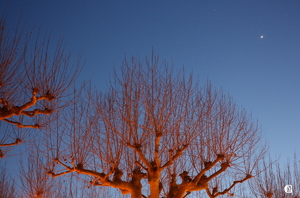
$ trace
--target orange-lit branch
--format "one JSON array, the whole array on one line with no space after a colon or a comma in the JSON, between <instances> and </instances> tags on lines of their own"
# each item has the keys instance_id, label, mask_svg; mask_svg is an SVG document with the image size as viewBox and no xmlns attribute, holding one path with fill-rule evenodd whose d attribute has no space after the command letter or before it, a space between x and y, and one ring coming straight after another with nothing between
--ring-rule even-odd
<instances>
[{"instance_id":1,"label":"orange-lit branch","mask_svg":"<svg viewBox=\"0 0 300 198\"><path fill-rule=\"evenodd\" d=\"M55 161L64 167L67 171L56 174L51 171L48 172L49 175L52 175L52 177L56 177L75 172L79 174L83 174L95 177L96 178L93 182L89 182L93 185L98 186L109 186L111 187L120 189L121 193L123 194L127 194L131 193L134 194L137 190L137 186L140 185L140 179L145 178L145 174L139 171L134 170L133 172L132 179L130 182L126 182L121 180L121 177L123 173L119 170L116 169L114 172L114 176L113 180L110 180L109 177L112 173L107 174L101 173L92 170L84 169L82 164L72 167L70 167L65 164L58 159L55 159ZM141 186L140 189L138 190L141 190Z\"/></svg>"},{"instance_id":2,"label":"orange-lit branch","mask_svg":"<svg viewBox=\"0 0 300 198\"><path fill-rule=\"evenodd\" d=\"M3 119L3 121L13 124L20 128L38 128L41 126L39 124L31 125L26 125L19 123L21 122L12 121L7 119Z\"/></svg>"},{"instance_id":3,"label":"orange-lit branch","mask_svg":"<svg viewBox=\"0 0 300 198\"><path fill-rule=\"evenodd\" d=\"M193 184L195 184L196 185L199 181L200 179L204 174L206 172L216 165L219 161L223 160L225 156L221 154L218 154L216 159L212 162L208 162L204 163L204 167L205 166L203 170L193 179Z\"/></svg>"},{"instance_id":4,"label":"orange-lit branch","mask_svg":"<svg viewBox=\"0 0 300 198\"><path fill-rule=\"evenodd\" d=\"M143 169L143 170L147 171L148 169L141 164L141 163L137 161L134 163Z\"/></svg>"},{"instance_id":5,"label":"orange-lit branch","mask_svg":"<svg viewBox=\"0 0 300 198\"><path fill-rule=\"evenodd\" d=\"M10 118L13 116L20 116L21 114L26 116L33 117L38 114L41 114L48 115L52 113L52 110L48 109L47 108L43 110L39 109L35 109L31 111L25 111L35 105L40 100L45 100L52 101L55 97L51 95L53 94L46 94L43 96L36 97L37 91L34 89L32 93L32 97L30 101L26 103L21 106L10 106L6 100L0 99L0 103L4 106L0 108L0 120L2 120L11 124L13 124L20 128L37 128L41 127L37 124L33 125L25 125L19 122L9 120L6 118Z\"/></svg>"},{"instance_id":6,"label":"orange-lit branch","mask_svg":"<svg viewBox=\"0 0 300 198\"><path fill-rule=\"evenodd\" d=\"M154 160L157 166L160 166L159 152L160 142L162 134L161 132L156 131L155 142L154 158Z\"/></svg>"},{"instance_id":7,"label":"orange-lit branch","mask_svg":"<svg viewBox=\"0 0 300 198\"><path fill-rule=\"evenodd\" d=\"M228 167L230 167L230 166L229 162L225 162L221 164L221 168L217 171L208 177L205 176L205 177L200 178L200 179L197 184L196 186L189 190L192 191L197 191L202 190L206 187L207 187L208 182L222 173L225 172Z\"/></svg>"},{"instance_id":8,"label":"orange-lit branch","mask_svg":"<svg viewBox=\"0 0 300 198\"><path fill-rule=\"evenodd\" d=\"M129 143L127 143L127 146L133 149L134 149L134 151L138 154L141 159L141 160L147 167L148 168L150 169L152 167L151 165L145 157L141 150L141 146L139 145L132 145Z\"/></svg>"},{"instance_id":9,"label":"orange-lit branch","mask_svg":"<svg viewBox=\"0 0 300 198\"><path fill-rule=\"evenodd\" d=\"M40 114L48 115L52 113L54 111L50 109L45 108L47 109L42 110L38 109L34 109L33 111L23 111L21 112L22 114L30 117L34 117L35 115Z\"/></svg>"},{"instance_id":10,"label":"orange-lit branch","mask_svg":"<svg viewBox=\"0 0 300 198\"><path fill-rule=\"evenodd\" d=\"M17 116L21 115L23 111L28 109L33 106L39 101L42 100L46 100L51 101L56 98L50 94L46 94L43 96L36 96L37 92L35 89L34 89L32 93L32 97L30 101L26 103L21 106L15 106L9 107L7 102L2 99L0 101L4 106L2 107L0 115L0 119L4 119L10 117L14 115L18 115Z\"/></svg>"},{"instance_id":11,"label":"orange-lit branch","mask_svg":"<svg viewBox=\"0 0 300 198\"><path fill-rule=\"evenodd\" d=\"M165 169L167 167L172 165L174 161L175 160L182 155L182 152L188 148L188 145L186 144L185 143L182 147L182 148L176 150L176 154L172 156L171 157L161 168L161 170Z\"/></svg>"},{"instance_id":12,"label":"orange-lit branch","mask_svg":"<svg viewBox=\"0 0 300 198\"><path fill-rule=\"evenodd\" d=\"M17 138L15 142L14 143L4 144L0 144L0 147L5 147L17 145L22 142L21 139Z\"/></svg>"},{"instance_id":13,"label":"orange-lit branch","mask_svg":"<svg viewBox=\"0 0 300 198\"><path fill-rule=\"evenodd\" d=\"M208 182L209 181L216 177L225 171L226 171L226 169L230 167L230 166L229 162L225 162L221 164L221 168L216 172L212 174L212 175L207 178Z\"/></svg>"},{"instance_id":14,"label":"orange-lit branch","mask_svg":"<svg viewBox=\"0 0 300 198\"><path fill-rule=\"evenodd\" d=\"M247 180L251 178L252 178L252 176L248 174L247 174L245 178L241 180L235 181L233 183L230 187L226 189L221 192L217 192L217 188L213 188L213 192L209 192L211 191L207 188L206 187L206 191L209 197L212 198L218 197L218 196L226 194L232 195L234 195L229 193L229 192L236 184L245 182Z\"/></svg>"},{"instance_id":15,"label":"orange-lit branch","mask_svg":"<svg viewBox=\"0 0 300 198\"><path fill-rule=\"evenodd\" d=\"M204 165L204 169L202 169L198 175L193 179L189 176L187 171L183 171L180 175L180 176L182 179L182 183L180 186L175 183L173 184L172 188L178 188L175 198L180 198L184 196L187 192L191 191L195 191L204 190L207 186L209 180L208 179L204 174L209 170L215 166L219 161L223 160L225 156L221 154L218 154L216 159L212 162L205 162Z\"/></svg>"},{"instance_id":16,"label":"orange-lit branch","mask_svg":"<svg viewBox=\"0 0 300 198\"><path fill-rule=\"evenodd\" d=\"M48 174L52 176L53 178L58 177L63 175L68 174L75 171L76 170L71 170L73 171L67 171L56 174L52 171L48 171Z\"/></svg>"}]
</instances>

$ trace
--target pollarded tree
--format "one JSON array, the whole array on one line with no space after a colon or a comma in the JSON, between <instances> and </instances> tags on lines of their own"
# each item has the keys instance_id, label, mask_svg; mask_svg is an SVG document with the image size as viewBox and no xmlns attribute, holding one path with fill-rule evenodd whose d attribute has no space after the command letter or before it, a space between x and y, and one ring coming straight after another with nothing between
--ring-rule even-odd
<instances>
[{"instance_id":1,"label":"pollarded tree","mask_svg":"<svg viewBox=\"0 0 300 198\"><path fill-rule=\"evenodd\" d=\"M75 99L73 107L64 114L65 119L53 129L58 134L49 139L47 151L51 151L48 155L54 159L54 163L49 165L49 174L56 177L76 172L84 179L90 179L90 185L117 188L124 195L129 195L134 198L146 197L151 198L165 197L172 198L183 198L194 192L204 191L211 198L227 194L232 195L235 186L251 178L253 168L258 165L265 152L265 148L261 141L261 136L257 124L245 110L237 106L230 97L220 91L215 90L209 82L202 89L197 82L193 83L191 75L187 79L183 73L173 73L174 68L168 66L165 61L161 67L157 56L152 55L152 59L146 59L146 64L134 58L130 61L124 60L120 76L116 75L107 92L97 94L93 91L89 91L87 96Z\"/></svg>"},{"instance_id":2,"label":"pollarded tree","mask_svg":"<svg viewBox=\"0 0 300 198\"><path fill-rule=\"evenodd\" d=\"M12 126L20 128L41 128L43 124L47 123L45 119L45 115L49 115L61 106L60 100L66 93L67 88L74 83L80 63L79 59L72 63L72 69L70 66L71 62L70 55L65 53L61 41L57 43L55 51L50 51L51 44L48 36L42 38L38 36L34 39L31 33L20 30L20 28L13 32L7 30L6 21L4 17L0 21L0 119L2 124L0 140L0 147L7 147L19 144L22 140L23 136L15 137L15 140L11 140L13 127L7 129L6 127ZM4 150L0 150L0 157L4 156Z\"/></svg>"}]
</instances>

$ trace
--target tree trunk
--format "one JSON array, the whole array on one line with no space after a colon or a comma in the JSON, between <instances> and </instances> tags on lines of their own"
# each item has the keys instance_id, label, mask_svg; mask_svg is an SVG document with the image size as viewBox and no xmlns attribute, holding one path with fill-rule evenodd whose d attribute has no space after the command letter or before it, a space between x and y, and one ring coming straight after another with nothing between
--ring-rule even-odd
<instances>
[{"instance_id":1,"label":"tree trunk","mask_svg":"<svg viewBox=\"0 0 300 198\"><path fill-rule=\"evenodd\" d=\"M149 198L159 198L160 191L159 188L159 181L157 182L151 182L150 185L150 190L151 196L150 194Z\"/></svg>"},{"instance_id":2,"label":"tree trunk","mask_svg":"<svg viewBox=\"0 0 300 198\"><path fill-rule=\"evenodd\" d=\"M155 171L151 171L149 174L148 181L149 179L150 190L150 194L149 198L159 198L160 190L160 171L156 170Z\"/></svg>"}]
</instances>

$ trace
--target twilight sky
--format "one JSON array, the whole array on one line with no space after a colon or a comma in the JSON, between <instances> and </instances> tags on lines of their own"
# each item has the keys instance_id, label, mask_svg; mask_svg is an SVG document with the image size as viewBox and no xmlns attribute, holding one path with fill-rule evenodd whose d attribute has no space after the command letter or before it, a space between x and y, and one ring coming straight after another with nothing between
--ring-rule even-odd
<instances>
[{"instance_id":1,"label":"twilight sky","mask_svg":"<svg viewBox=\"0 0 300 198\"><path fill-rule=\"evenodd\" d=\"M260 124L270 145L271 155L280 155L285 162L286 157L292 157L295 150L300 151L300 36L300 0L253 0L249 1L233 0L190 0L186 1L146 0L112 0L108 1L100 0L90 0L86 1L74 0L9 0L7 11L7 20L9 28L14 28L20 18L26 29L41 27L41 32L50 31L54 43L60 37L64 38L67 48L75 54L81 51L87 63L80 77L80 81L88 80L93 75L92 84L103 90L108 82L108 77L114 69L120 66L125 54L129 57L137 55L142 56L151 55L152 46L160 58L170 62L174 62L176 68L185 67L186 72L192 72L204 82L208 79L218 88L223 88L225 92L230 94L238 104L246 108ZM4 11L8 0L0 0L0 16Z\"/></svg>"}]
</instances>

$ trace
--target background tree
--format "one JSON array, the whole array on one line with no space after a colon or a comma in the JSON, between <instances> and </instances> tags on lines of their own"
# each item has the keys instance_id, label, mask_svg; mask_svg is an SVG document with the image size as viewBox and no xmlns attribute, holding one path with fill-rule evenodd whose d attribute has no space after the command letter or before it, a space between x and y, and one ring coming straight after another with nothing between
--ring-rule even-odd
<instances>
[{"instance_id":1,"label":"background tree","mask_svg":"<svg viewBox=\"0 0 300 198\"><path fill-rule=\"evenodd\" d=\"M125 59L119 77L116 73L106 93L92 91L88 91L86 95L75 98L74 103L63 116L66 120L58 120L56 126L50 134L57 134L48 139L47 147L48 157L55 160L49 164L49 174L56 177L77 172L80 178L95 186L116 188L124 195L129 195L134 198L146 197L151 198L166 197L171 198L183 198L194 192L203 191L210 197L215 197L227 194L233 195L234 187L252 177L253 170L264 156L266 150L261 141L261 136L257 124L245 110L237 106L231 98L220 90L215 90L209 82L201 88L198 81L194 83L191 76L186 77L184 71L177 73L164 62L160 66L157 56L152 55L151 59L146 59L145 64L138 59L132 58L131 62Z\"/></svg>"},{"instance_id":2,"label":"background tree","mask_svg":"<svg viewBox=\"0 0 300 198\"><path fill-rule=\"evenodd\" d=\"M290 198L300 198L300 172L299 161L295 153L293 163L289 161L283 166L278 163L271 164L270 161L265 160L261 165L257 167L256 171L257 171L258 175L255 180L251 180L250 184L250 188L253 195L257 197L271 198L275 197ZM293 193L286 193L283 188L287 185L292 185Z\"/></svg>"},{"instance_id":3,"label":"background tree","mask_svg":"<svg viewBox=\"0 0 300 198\"><path fill-rule=\"evenodd\" d=\"M0 20L0 112L1 128L0 147L7 147L19 144L26 135L25 130L19 130L18 133L13 133L14 127L23 128L40 128L44 125L48 124L50 120L45 120L47 115L51 114L55 110L63 106L60 99L65 96L69 87L73 84L78 72L81 63L79 58L73 62L70 55L64 52L64 48L61 41L57 43L55 51L50 52L49 48L52 46L50 42L50 36L46 35L43 39L37 33L36 38L32 32L24 32L19 25L15 31L10 31L6 28L5 19L3 16ZM6 152L5 148L4 150L0 150L0 157L3 157Z\"/></svg>"},{"instance_id":4,"label":"background tree","mask_svg":"<svg viewBox=\"0 0 300 198\"><path fill-rule=\"evenodd\" d=\"M39 153L30 148L30 152L27 154L27 158L25 162L20 160L20 168L19 181L21 181L21 189L18 197L27 198L43 198L58 197L62 197L63 188L60 180L55 181L48 176L42 163L44 159L41 157Z\"/></svg>"}]
</instances>

